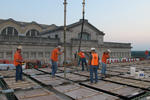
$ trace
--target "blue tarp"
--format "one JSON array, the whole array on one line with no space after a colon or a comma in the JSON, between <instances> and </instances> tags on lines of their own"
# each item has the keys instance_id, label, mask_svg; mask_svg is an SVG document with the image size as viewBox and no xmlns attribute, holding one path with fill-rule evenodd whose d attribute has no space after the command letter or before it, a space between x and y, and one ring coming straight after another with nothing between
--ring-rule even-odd
<instances>
[{"instance_id":1,"label":"blue tarp","mask_svg":"<svg viewBox=\"0 0 150 100\"><path fill-rule=\"evenodd\" d=\"M0 70L4 70L11 69L15 69L15 68L14 64L0 64Z\"/></svg>"}]
</instances>

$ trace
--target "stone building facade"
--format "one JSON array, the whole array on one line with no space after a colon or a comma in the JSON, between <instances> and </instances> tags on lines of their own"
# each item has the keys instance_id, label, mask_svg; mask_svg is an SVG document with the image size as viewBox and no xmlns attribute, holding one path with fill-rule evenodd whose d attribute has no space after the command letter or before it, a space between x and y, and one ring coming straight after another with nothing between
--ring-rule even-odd
<instances>
[{"instance_id":1,"label":"stone building facade","mask_svg":"<svg viewBox=\"0 0 150 100\"><path fill-rule=\"evenodd\" d=\"M12 19L2 20L1 18L0 23L0 59L4 59L13 60L13 55L15 52L16 48L19 44L23 46L23 50L22 52L24 59L30 59L28 60L34 59L39 60L43 60L47 62L49 61L51 52L58 44L63 45L64 38L63 33L63 26L57 26L53 24L51 25L47 25L39 24L35 22L22 22L16 21ZM124 58L122 57L130 58L131 56L131 44L129 43L120 43L108 42L104 42L104 36L105 34L101 31L88 22L88 20L85 20L82 38L81 49L88 50L90 50L91 47L95 47L100 56L102 56L102 52L107 49L111 49L111 57L114 58L119 58L117 57ZM66 33L67 59L68 61L72 61L73 55L78 49L79 45L79 38L81 34L81 29L82 19L77 22L69 25L68 24ZM63 60L63 56L61 56L61 63Z\"/></svg>"}]
</instances>

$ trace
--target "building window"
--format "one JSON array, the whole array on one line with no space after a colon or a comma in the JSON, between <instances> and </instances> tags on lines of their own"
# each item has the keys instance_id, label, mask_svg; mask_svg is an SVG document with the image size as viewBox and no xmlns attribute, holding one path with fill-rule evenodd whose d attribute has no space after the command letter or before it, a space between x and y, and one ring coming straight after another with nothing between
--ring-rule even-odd
<instances>
[{"instance_id":1,"label":"building window","mask_svg":"<svg viewBox=\"0 0 150 100\"><path fill-rule=\"evenodd\" d=\"M12 52L10 51L11 52L6 52L6 58L11 59L12 57Z\"/></svg>"},{"instance_id":2,"label":"building window","mask_svg":"<svg viewBox=\"0 0 150 100\"><path fill-rule=\"evenodd\" d=\"M36 52L31 52L31 58L36 58Z\"/></svg>"},{"instance_id":3,"label":"building window","mask_svg":"<svg viewBox=\"0 0 150 100\"><path fill-rule=\"evenodd\" d=\"M50 57L50 52L45 52L45 57L48 58Z\"/></svg>"},{"instance_id":4,"label":"building window","mask_svg":"<svg viewBox=\"0 0 150 100\"><path fill-rule=\"evenodd\" d=\"M38 57L42 58L43 56L43 52L38 52Z\"/></svg>"},{"instance_id":5,"label":"building window","mask_svg":"<svg viewBox=\"0 0 150 100\"><path fill-rule=\"evenodd\" d=\"M56 40L58 37L57 33L55 36Z\"/></svg>"},{"instance_id":6,"label":"building window","mask_svg":"<svg viewBox=\"0 0 150 100\"><path fill-rule=\"evenodd\" d=\"M0 52L0 58L3 58L4 57L4 53L2 52Z\"/></svg>"},{"instance_id":7,"label":"building window","mask_svg":"<svg viewBox=\"0 0 150 100\"><path fill-rule=\"evenodd\" d=\"M26 34L26 36L34 37L39 36L39 31L35 30L36 29L33 29L29 30Z\"/></svg>"},{"instance_id":8,"label":"building window","mask_svg":"<svg viewBox=\"0 0 150 100\"><path fill-rule=\"evenodd\" d=\"M29 52L23 52L23 58L29 58Z\"/></svg>"},{"instance_id":9,"label":"building window","mask_svg":"<svg viewBox=\"0 0 150 100\"><path fill-rule=\"evenodd\" d=\"M13 27L7 27L3 29L1 33L1 35L6 36L18 36L18 31Z\"/></svg>"},{"instance_id":10,"label":"building window","mask_svg":"<svg viewBox=\"0 0 150 100\"><path fill-rule=\"evenodd\" d=\"M89 33L83 32L82 34L82 40L91 40L91 37ZM78 39L80 39L81 37L81 33L78 34Z\"/></svg>"}]
</instances>

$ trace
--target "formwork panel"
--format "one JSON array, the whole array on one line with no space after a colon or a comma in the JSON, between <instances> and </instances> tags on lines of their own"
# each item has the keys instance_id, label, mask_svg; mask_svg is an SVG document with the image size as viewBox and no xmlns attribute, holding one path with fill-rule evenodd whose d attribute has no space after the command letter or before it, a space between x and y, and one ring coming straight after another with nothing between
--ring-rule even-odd
<instances>
[{"instance_id":1,"label":"formwork panel","mask_svg":"<svg viewBox=\"0 0 150 100\"><path fill-rule=\"evenodd\" d=\"M103 93L99 93L99 94L86 98L80 100L121 100L117 97L113 96Z\"/></svg>"},{"instance_id":2,"label":"formwork panel","mask_svg":"<svg viewBox=\"0 0 150 100\"><path fill-rule=\"evenodd\" d=\"M140 91L144 91L138 88L131 87L124 85L117 84L109 82L104 81L100 81L96 84L91 84L88 82L86 82L82 83L88 85L86 86L91 86L95 88L110 92L111 93L113 93L124 96L125 97L127 97L131 95L137 93L135 94L142 92Z\"/></svg>"},{"instance_id":3,"label":"formwork panel","mask_svg":"<svg viewBox=\"0 0 150 100\"><path fill-rule=\"evenodd\" d=\"M77 71L79 72L75 72L73 73L77 74L89 77L90 76L90 72L84 71Z\"/></svg>"},{"instance_id":4,"label":"formwork panel","mask_svg":"<svg viewBox=\"0 0 150 100\"><path fill-rule=\"evenodd\" d=\"M138 80L145 81L149 81L150 83L150 77L138 78L134 76L132 76L129 74L126 74L122 75L118 75L125 78L137 79Z\"/></svg>"},{"instance_id":5,"label":"formwork panel","mask_svg":"<svg viewBox=\"0 0 150 100\"><path fill-rule=\"evenodd\" d=\"M26 78L27 77L24 77L24 81L21 81L17 82L16 83L15 78L4 78L4 80L8 86L10 88L15 90L18 89L27 89L37 87L39 87L39 85L31 80Z\"/></svg>"},{"instance_id":6,"label":"formwork panel","mask_svg":"<svg viewBox=\"0 0 150 100\"><path fill-rule=\"evenodd\" d=\"M22 73L25 73L27 75L33 75L44 74L44 73L35 69L26 69L22 71L24 72Z\"/></svg>"},{"instance_id":7,"label":"formwork panel","mask_svg":"<svg viewBox=\"0 0 150 100\"><path fill-rule=\"evenodd\" d=\"M82 76L70 73L67 73L66 75L66 79L68 79L75 82L80 81L85 81L89 78ZM55 74L57 75L57 76L65 78L64 77L64 73Z\"/></svg>"},{"instance_id":8,"label":"formwork panel","mask_svg":"<svg viewBox=\"0 0 150 100\"><path fill-rule=\"evenodd\" d=\"M52 71L52 69L50 68L38 68L38 70L49 73L53 72Z\"/></svg>"},{"instance_id":9,"label":"formwork panel","mask_svg":"<svg viewBox=\"0 0 150 100\"><path fill-rule=\"evenodd\" d=\"M150 86L150 82L144 82L139 80L135 80L123 78L114 76L115 77L106 78L106 80L114 81L117 82L121 83L135 86L143 88L149 88Z\"/></svg>"},{"instance_id":10,"label":"formwork panel","mask_svg":"<svg viewBox=\"0 0 150 100\"><path fill-rule=\"evenodd\" d=\"M0 71L0 76L9 77L14 77L16 72L15 70L8 70L6 71Z\"/></svg>"},{"instance_id":11,"label":"formwork panel","mask_svg":"<svg viewBox=\"0 0 150 100\"><path fill-rule=\"evenodd\" d=\"M119 100L119 98L117 97L112 96L104 93L93 90L94 89L87 88L83 86L76 84L70 84L68 85L56 87L54 87L56 90L65 94L68 96L69 96L76 100Z\"/></svg>"},{"instance_id":12,"label":"formwork panel","mask_svg":"<svg viewBox=\"0 0 150 100\"><path fill-rule=\"evenodd\" d=\"M0 94L0 100L7 100L6 96L4 94Z\"/></svg>"},{"instance_id":13,"label":"formwork panel","mask_svg":"<svg viewBox=\"0 0 150 100\"><path fill-rule=\"evenodd\" d=\"M66 68L65 70L68 72L73 72L75 69L67 67ZM64 71L64 67L58 67L58 70L63 71Z\"/></svg>"},{"instance_id":14,"label":"formwork panel","mask_svg":"<svg viewBox=\"0 0 150 100\"><path fill-rule=\"evenodd\" d=\"M47 90L43 89L33 89L33 90L19 91L15 92L15 94L18 99L19 100L63 100L61 98L57 96L53 93Z\"/></svg>"},{"instance_id":15,"label":"formwork panel","mask_svg":"<svg viewBox=\"0 0 150 100\"><path fill-rule=\"evenodd\" d=\"M38 70L43 72L48 73L50 74L52 71L52 69L50 68L38 68ZM59 70L57 70L57 72L62 72Z\"/></svg>"},{"instance_id":16,"label":"formwork panel","mask_svg":"<svg viewBox=\"0 0 150 100\"><path fill-rule=\"evenodd\" d=\"M31 77L40 82L46 85L56 86L62 84L69 82L65 80L57 77L53 78L49 75L37 75L35 76L31 76Z\"/></svg>"}]
</instances>

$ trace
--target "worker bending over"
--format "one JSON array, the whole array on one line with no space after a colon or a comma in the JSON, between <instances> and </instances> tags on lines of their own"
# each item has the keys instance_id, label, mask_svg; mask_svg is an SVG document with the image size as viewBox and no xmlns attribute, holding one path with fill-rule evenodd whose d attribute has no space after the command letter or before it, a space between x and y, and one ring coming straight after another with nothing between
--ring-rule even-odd
<instances>
[{"instance_id":1,"label":"worker bending over","mask_svg":"<svg viewBox=\"0 0 150 100\"><path fill-rule=\"evenodd\" d=\"M22 46L18 46L16 51L14 55L14 64L16 68L16 82L21 81L23 81L22 74L22 67L23 59L21 54Z\"/></svg>"},{"instance_id":2,"label":"worker bending over","mask_svg":"<svg viewBox=\"0 0 150 100\"><path fill-rule=\"evenodd\" d=\"M97 72L99 64L99 57L95 50L95 48L91 48L91 52L88 64L90 65L90 82L93 83L93 74L95 74L95 83L99 82L98 81L98 77Z\"/></svg>"},{"instance_id":3,"label":"worker bending over","mask_svg":"<svg viewBox=\"0 0 150 100\"><path fill-rule=\"evenodd\" d=\"M82 65L82 71L84 71L84 64L86 67L88 72L88 70L86 60L86 59L84 51L85 50L81 50L78 54L79 55L79 59L78 66L79 66L81 61Z\"/></svg>"},{"instance_id":4,"label":"worker bending over","mask_svg":"<svg viewBox=\"0 0 150 100\"><path fill-rule=\"evenodd\" d=\"M106 69L107 59L111 56L109 54L111 51L109 49L105 51L102 56L102 67L101 71L102 77L104 77L105 79L106 75Z\"/></svg>"},{"instance_id":5,"label":"worker bending over","mask_svg":"<svg viewBox=\"0 0 150 100\"><path fill-rule=\"evenodd\" d=\"M53 50L51 54L51 58L52 66L52 71L51 74L53 79L55 77L55 73L57 72L58 63L57 65L58 60L58 56L62 54L64 52L61 52L61 46L58 46L54 49Z\"/></svg>"}]
</instances>

